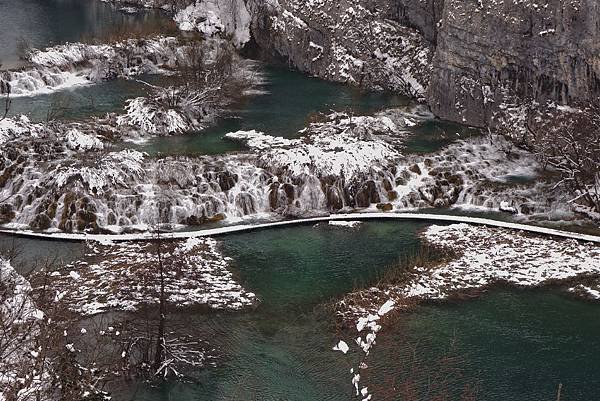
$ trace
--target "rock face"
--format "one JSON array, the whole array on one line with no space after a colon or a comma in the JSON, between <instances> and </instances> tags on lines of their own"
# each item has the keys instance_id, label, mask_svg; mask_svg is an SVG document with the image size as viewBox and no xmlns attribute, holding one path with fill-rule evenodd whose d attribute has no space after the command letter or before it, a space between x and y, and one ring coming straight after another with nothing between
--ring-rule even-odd
<instances>
[{"instance_id":1,"label":"rock face","mask_svg":"<svg viewBox=\"0 0 600 401\"><path fill-rule=\"evenodd\" d=\"M247 0L253 19L252 26L253 44L258 46L263 57L278 57L300 70L327 79L371 87L393 90L427 101L436 115L444 119L482 127L496 124L495 117L506 103L554 101L563 105L589 101L600 96L600 5L594 0L416 0L359 0L269 1Z\"/></svg>"},{"instance_id":2,"label":"rock face","mask_svg":"<svg viewBox=\"0 0 600 401\"><path fill-rule=\"evenodd\" d=\"M509 98L542 102L550 100L563 104L572 104L597 98L600 93L600 29L598 25L600 6L595 0L574 0L569 2L558 0L487 0L483 1L451 0L397 0L397 15L403 22L416 27L435 47L432 72L427 98L433 112L442 118L478 126L494 125L493 116Z\"/></svg>"},{"instance_id":3,"label":"rock face","mask_svg":"<svg viewBox=\"0 0 600 401\"><path fill-rule=\"evenodd\" d=\"M431 55L428 42L414 29L404 26L391 18L394 11L393 3L388 0L317 0L313 1L295 0L247 0L252 18L251 29L255 53L262 58L280 60L304 72L330 80L364 87L396 91L417 98L423 99L428 80Z\"/></svg>"}]
</instances>

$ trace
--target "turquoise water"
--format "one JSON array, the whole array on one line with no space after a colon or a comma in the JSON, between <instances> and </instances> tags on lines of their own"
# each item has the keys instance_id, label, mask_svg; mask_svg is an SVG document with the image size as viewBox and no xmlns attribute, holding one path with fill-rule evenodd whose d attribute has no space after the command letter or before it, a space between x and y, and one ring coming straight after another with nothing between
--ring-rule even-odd
<instances>
[{"instance_id":1,"label":"turquoise water","mask_svg":"<svg viewBox=\"0 0 600 401\"><path fill-rule=\"evenodd\" d=\"M369 113L388 107L406 106L410 102L404 97L383 92L366 92L340 84L328 82L280 67L264 66L264 73L267 81L263 88L265 93L247 98L229 113L218 120L215 125L199 132L181 136L156 138L143 145L142 149L153 154L217 154L240 150L240 145L224 139L225 133L253 129L272 135L286 137L298 137L298 131L305 127L311 115L319 112L340 111L352 111L358 114Z\"/></svg>"},{"instance_id":2,"label":"turquoise water","mask_svg":"<svg viewBox=\"0 0 600 401\"><path fill-rule=\"evenodd\" d=\"M75 261L83 256L85 249L85 245L80 242L72 242L31 239L0 234L0 254L5 255L10 255L12 259L11 261L16 270L21 274L28 274L33 270L41 267L46 263L51 263L60 266Z\"/></svg>"},{"instance_id":3,"label":"turquoise water","mask_svg":"<svg viewBox=\"0 0 600 401\"><path fill-rule=\"evenodd\" d=\"M9 116L27 115L34 123L51 119L75 120L80 119L85 119L91 116L103 116L107 113L113 112L122 113L126 100L140 96L146 96L150 94L149 86L134 80L119 79L111 81L106 81L84 86L70 88L56 92L30 97L16 97L12 99ZM169 83L169 78L155 75L146 75L138 78L154 85ZM4 104L0 100L0 107Z\"/></svg>"},{"instance_id":4,"label":"turquoise water","mask_svg":"<svg viewBox=\"0 0 600 401\"><path fill-rule=\"evenodd\" d=\"M330 315L324 312L322 305L378 278L386 268L418 247L417 231L425 227L425 223L407 222L365 223L355 230L326 226L299 226L222 237L224 253L233 257L235 272L245 287L257 293L262 303L254 310L241 313L184 313L173 318L185 322L186 329L215 348L217 366L194 372L194 382L174 383L157 387L129 384L115 399L144 401L189 400L349 400L351 391L348 359L330 350L337 338ZM557 384L563 383L562 400L596 400L600 391L600 325L598 305L574 300L551 290L535 291L494 290L477 300L419 307L414 313L406 314L402 333L382 333L370 363L373 384L396 377L406 362L398 351L416 343L419 358L428 368L424 377L433 377L437 362L452 341L456 344L462 383L477 384L480 400L555 400ZM369 93L274 67L265 67L267 93L248 98L201 133L152 140L141 148L153 154L220 154L241 149L237 144L222 139L226 132L254 129L278 136L295 137L314 113L348 109L358 114L409 105L405 98L387 93ZM130 17L97 0L0 0L0 60L6 67L18 66L17 43L21 37L38 48L67 41L102 39L115 32L145 30L164 21L157 12L146 12ZM12 114L26 113L34 120L44 120L53 104L62 108L59 118L78 119L122 109L125 99L146 94L146 87L131 81L119 80L30 98L14 98ZM477 133L459 125L432 120L414 128L406 150L417 153L431 152L454 141ZM17 261L23 273L47 257L71 261L82 256L81 244L19 239L23 252ZM0 237L0 249L13 246L10 238ZM157 85L165 82L163 77L146 78ZM508 214L497 214L493 217L510 220ZM472 215L473 211L450 211Z\"/></svg>"},{"instance_id":5,"label":"turquoise water","mask_svg":"<svg viewBox=\"0 0 600 401\"><path fill-rule=\"evenodd\" d=\"M335 111L346 111L360 115L373 113L388 108L409 106L410 101L405 97L385 92L370 92L340 84L325 81L280 67L264 66L264 73L267 83L263 88L266 93L250 97L236 107L228 114L217 120L215 124L204 130L186 135L154 138L140 146L139 149L152 154L170 155L175 154L195 155L199 154L212 155L243 150L240 144L224 139L225 134L241 130L255 130L276 136L291 138L300 136L299 131L307 125L314 114ZM407 151L412 153L431 152L449 144L458 139L476 135L477 131L460 125L435 120L431 120L411 130L414 134L407 141Z\"/></svg>"},{"instance_id":6,"label":"turquoise water","mask_svg":"<svg viewBox=\"0 0 600 401\"><path fill-rule=\"evenodd\" d=\"M184 315L186 325L219 350L218 367L201 370L193 383L165 385L153 388L141 385L125 394L118 394L116 399L133 399L138 401L181 400L349 400L349 362L355 358L330 351L337 338L331 319L319 306L352 290L360 283L367 284L376 280L385 269L417 246L416 232L426 226L421 223L380 222L364 224L357 230L335 228L325 225L296 227L223 237L223 251L234 258L234 265L242 283L262 299L257 310L238 314ZM426 371L419 377L421 384L437 372L439 359L454 342L454 354L459 357L452 375L456 385L472 384L478 388L477 400L539 400L554 399L558 382L563 384L563 400L592 400L600 389L600 306L568 298L551 290L537 291L495 290L476 300L420 307L402 317L401 331L383 331L369 361L369 381L374 386L397 378L408 362L400 357L415 350Z\"/></svg>"},{"instance_id":7,"label":"turquoise water","mask_svg":"<svg viewBox=\"0 0 600 401\"><path fill-rule=\"evenodd\" d=\"M466 139L472 137L481 135L480 131L477 129L450 122L443 121L436 119L432 119L426 121L411 129L413 135L406 140L406 148L408 152L420 154L433 152L451 144L460 139Z\"/></svg>"},{"instance_id":8,"label":"turquoise water","mask_svg":"<svg viewBox=\"0 0 600 401\"><path fill-rule=\"evenodd\" d=\"M217 368L209 368L200 373L197 383L177 384L157 388L139 387L134 400L295 400L299 401L336 400L348 400L350 386L345 359L331 350L336 338L331 316L319 312L318 305L341 296L354 288L359 283L369 283L376 279L386 267L394 263L403 255L415 249L418 243L414 233L425 225L418 223L395 224L391 223L366 223L354 230L319 225L318 227L304 226L223 237L223 251L234 258L234 264L242 282L260 297L261 303L257 310L238 314L217 314L186 316L187 327L196 327L198 336L207 340L222 353Z\"/></svg>"},{"instance_id":9,"label":"turquoise water","mask_svg":"<svg viewBox=\"0 0 600 401\"><path fill-rule=\"evenodd\" d=\"M451 341L456 341L456 352L464 361L460 366L471 383L478 383L479 395L477 399L489 401L514 400L555 400L559 383L563 384L561 401L593 400L598 399L600 392L600 305L572 299L551 290L495 290L478 299L452 304L424 307L408 319L409 335L413 342L418 340L425 356L432 359L433 351L447 348ZM385 348L377 349L375 356L385 354Z\"/></svg>"}]
</instances>

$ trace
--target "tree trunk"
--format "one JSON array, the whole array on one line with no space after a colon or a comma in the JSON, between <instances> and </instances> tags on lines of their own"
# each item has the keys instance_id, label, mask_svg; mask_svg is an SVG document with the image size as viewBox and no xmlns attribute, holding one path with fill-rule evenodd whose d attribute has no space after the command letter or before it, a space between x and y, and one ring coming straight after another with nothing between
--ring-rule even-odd
<instances>
[{"instance_id":1,"label":"tree trunk","mask_svg":"<svg viewBox=\"0 0 600 401\"><path fill-rule=\"evenodd\" d=\"M165 282L164 281L164 268L161 251L161 240L159 235L157 243L157 249L160 285L159 306L159 320L157 337L156 350L154 364L154 371L157 372L160 368L164 360L164 349L165 345L164 336L166 316Z\"/></svg>"}]
</instances>

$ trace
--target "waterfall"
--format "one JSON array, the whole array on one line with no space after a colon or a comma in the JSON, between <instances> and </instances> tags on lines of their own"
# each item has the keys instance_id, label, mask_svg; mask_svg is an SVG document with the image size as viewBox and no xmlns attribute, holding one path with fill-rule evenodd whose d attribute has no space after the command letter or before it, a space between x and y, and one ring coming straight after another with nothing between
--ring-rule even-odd
<instances>
[{"instance_id":1,"label":"waterfall","mask_svg":"<svg viewBox=\"0 0 600 401\"><path fill-rule=\"evenodd\" d=\"M558 216L568 212L564 196L547 181L515 184L509 178L516 172L525 176L536 176L539 167L532 154L513 148L507 157L507 144L502 138L476 138L457 142L434 154L402 156L397 145L401 140L400 128L389 115L353 119L352 123L338 115L328 121L309 125L302 139L288 140L254 132L236 133L235 138L245 138L251 148L250 152L209 157L175 157L153 158L133 150L111 151L109 143L100 141L92 131L85 131L84 126L31 124L25 120L7 119L0 124L0 137L4 141L0 157L0 223L9 227L72 232L123 232L148 229L159 224L175 229L220 221L265 216L303 216L365 208L376 208L386 211L433 207L463 206L508 211L524 216L533 216L551 212Z\"/></svg>"},{"instance_id":2,"label":"waterfall","mask_svg":"<svg viewBox=\"0 0 600 401\"><path fill-rule=\"evenodd\" d=\"M140 40L130 39L111 44L93 45L78 43L69 43L42 50L34 50L29 57L29 64L21 69L4 71L0 71L0 80L3 84L0 88L9 84L12 96L30 96L51 92L69 87L121 77L135 76L142 74L154 74L163 73L188 64L189 60L186 46L180 44L178 39L171 37L158 37L153 39Z\"/></svg>"}]
</instances>

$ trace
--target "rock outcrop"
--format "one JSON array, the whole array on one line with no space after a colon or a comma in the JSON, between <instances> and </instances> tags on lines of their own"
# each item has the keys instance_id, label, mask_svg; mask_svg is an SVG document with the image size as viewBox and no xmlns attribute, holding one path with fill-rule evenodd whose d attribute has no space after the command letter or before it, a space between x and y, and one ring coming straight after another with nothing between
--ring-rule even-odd
<instances>
[{"instance_id":1,"label":"rock outcrop","mask_svg":"<svg viewBox=\"0 0 600 401\"><path fill-rule=\"evenodd\" d=\"M434 113L442 118L478 126L494 125L493 114L510 98L528 101L544 102L549 100L562 104L573 104L592 100L600 95L600 49L599 4L592 0L563 1L559 0L502 0L488 1L445 0L436 36L437 40L428 95L428 101ZM431 30L431 26L422 30L426 34Z\"/></svg>"},{"instance_id":2,"label":"rock outcrop","mask_svg":"<svg viewBox=\"0 0 600 401\"><path fill-rule=\"evenodd\" d=\"M555 101L560 104L573 104L596 99L600 93L600 5L592 0L478 0L350 0L338 1L324 0L302 1L291 0L269 1L247 0L253 19L252 26L253 44L258 46L263 57L271 58L278 57L302 71L327 79L369 87L393 90L427 101L436 115L444 119L481 127L496 126L495 117L507 103Z\"/></svg>"},{"instance_id":3,"label":"rock outcrop","mask_svg":"<svg viewBox=\"0 0 600 401\"><path fill-rule=\"evenodd\" d=\"M340 1L322 0L307 1L295 0L266 1L248 0L250 12L253 17L251 26L253 51L261 58L283 61L303 72L329 80L370 88L389 90L399 92L415 98L424 98L430 71L431 54L428 42L414 29L406 27L391 18L394 10L389 1L347 0Z\"/></svg>"}]
</instances>

